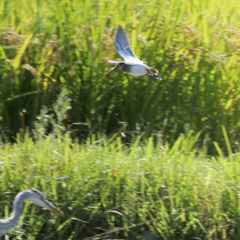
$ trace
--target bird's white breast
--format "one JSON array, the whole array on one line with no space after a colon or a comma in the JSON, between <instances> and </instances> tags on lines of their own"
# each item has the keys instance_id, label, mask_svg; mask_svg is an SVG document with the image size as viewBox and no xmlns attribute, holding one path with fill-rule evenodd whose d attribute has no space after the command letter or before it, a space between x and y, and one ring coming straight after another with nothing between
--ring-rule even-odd
<instances>
[{"instance_id":1,"label":"bird's white breast","mask_svg":"<svg viewBox=\"0 0 240 240\"><path fill-rule=\"evenodd\" d=\"M134 64L136 65L132 65L131 68L131 72L129 74L136 76L140 76L148 74L147 73L146 69L150 69L149 68L147 65L141 64Z\"/></svg>"}]
</instances>

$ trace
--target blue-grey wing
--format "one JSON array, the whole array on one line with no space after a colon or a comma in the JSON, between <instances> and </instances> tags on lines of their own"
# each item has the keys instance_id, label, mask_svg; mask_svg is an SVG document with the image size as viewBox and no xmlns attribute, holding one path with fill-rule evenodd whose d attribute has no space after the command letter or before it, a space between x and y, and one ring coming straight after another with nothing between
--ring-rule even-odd
<instances>
[{"instance_id":1,"label":"blue-grey wing","mask_svg":"<svg viewBox=\"0 0 240 240\"><path fill-rule=\"evenodd\" d=\"M130 46L130 42L126 33L121 26L119 26L117 31L115 45L116 43L116 50L119 55L124 58L125 61L134 61L143 63L136 57L136 56Z\"/></svg>"}]
</instances>

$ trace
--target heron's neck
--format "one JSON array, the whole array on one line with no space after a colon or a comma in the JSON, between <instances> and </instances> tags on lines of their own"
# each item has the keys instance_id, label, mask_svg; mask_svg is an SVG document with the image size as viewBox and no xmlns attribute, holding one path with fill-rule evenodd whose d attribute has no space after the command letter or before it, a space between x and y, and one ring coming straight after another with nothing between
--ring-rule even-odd
<instances>
[{"instance_id":1,"label":"heron's neck","mask_svg":"<svg viewBox=\"0 0 240 240\"><path fill-rule=\"evenodd\" d=\"M25 194L18 194L15 198L13 205L13 210L11 215L9 219L11 221L17 224L17 223L19 219L22 214L23 210L23 204L26 199L25 196Z\"/></svg>"},{"instance_id":2,"label":"heron's neck","mask_svg":"<svg viewBox=\"0 0 240 240\"><path fill-rule=\"evenodd\" d=\"M26 196L23 195L25 194L18 194L15 198L13 205L13 211L10 217L6 219L0 219L0 237L5 234L12 228L15 226L16 226L23 211L23 203L25 199L26 201Z\"/></svg>"}]
</instances>

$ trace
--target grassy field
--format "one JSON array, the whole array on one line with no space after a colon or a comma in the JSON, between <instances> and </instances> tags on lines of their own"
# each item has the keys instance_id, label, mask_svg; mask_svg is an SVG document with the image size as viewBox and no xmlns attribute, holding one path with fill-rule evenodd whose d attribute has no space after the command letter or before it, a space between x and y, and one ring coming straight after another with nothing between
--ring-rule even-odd
<instances>
[{"instance_id":1,"label":"grassy field","mask_svg":"<svg viewBox=\"0 0 240 240\"><path fill-rule=\"evenodd\" d=\"M192 147L199 137L189 134L179 138L171 149L168 145L156 144L151 138L143 144L138 138L127 148L118 138L106 140L104 137L96 142L96 137L89 138L87 144L81 145L72 141L67 135L56 138L52 135L40 139L34 143L27 135L23 143L18 138L18 143L13 145L9 144L2 145L0 151L0 210L1 219L10 215L13 198L18 192L30 188L36 188L48 194L48 198L67 216L65 218L53 214L31 204L27 204L24 209L24 216L21 220L21 224L10 233L10 239L63 239L141 239L143 229L151 229L159 239L209 239L213 240L232 239L239 239L240 235L239 215L240 211L239 196L239 184L240 180L239 169L240 156L236 155L226 158L222 156L214 157L207 157L205 152Z\"/></svg>"},{"instance_id":2,"label":"grassy field","mask_svg":"<svg viewBox=\"0 0 240 240\"><path fill-rule=\"evenodd\" d=\"M201 130L201 142L209 145L209 153L214 154L213 141L217 141L222 149L226 148L221 126L225 126L233 152L239 150L239 74L239 2L235 0L225 1L172 0L140 1L136 4L133 0L124 1L58 1L28 0L14 1L5 0L0 2L0 73L1 105L0 112L2 131L8 138L14 138L19 131L24 131L28 127L32 130L34 121L43 104L50 109L62 87L66 87L71 99L71 109L68 113L68 118L74 131L72 136L85 139L93 133L112 135L120 130L126 135L126 141L130 142L132 136L144 132L145 140L153 133L160 133L163 139L172 145L182 133L192 130L197 134ZM120 59L115 52L114 38L118 24L128 32L134 50L139 58L148 61L150 66L159 70L159 74L164 80L158 81L145 77L132 77L117 71L109 77L104 76L112 66L107 63L107 59Z\"/></svg>"},{"instance_id":3,"label":"grassy field","mask_svg":"<svg viewBox=\"0 0 240 240\"><path fill-rule=\"evenodd\" d=\"M239 136L240 88L239 82L240 2L236 0L182 0L123 1L43 0L1 0L0 5L0 128L0 218L8 217L12 209L11 205L15 195L21 190L35 188L47 193L49 198L67 215L63 218L30 204L26 204L21 224L10 233L10 239L49 239L53 240L80 239L141 239L143 229L150 229L161 240L187 240L191 239L212 240L240 240L239 161ZM112 67L106 60L120 58L115 52L114 38L119 24L128 32L132 47L139 58L148 62L151 67L158 69L163 82L146 77L133 77L116 70L109 78L104 76Z\"/></svg>"}]
</instances>

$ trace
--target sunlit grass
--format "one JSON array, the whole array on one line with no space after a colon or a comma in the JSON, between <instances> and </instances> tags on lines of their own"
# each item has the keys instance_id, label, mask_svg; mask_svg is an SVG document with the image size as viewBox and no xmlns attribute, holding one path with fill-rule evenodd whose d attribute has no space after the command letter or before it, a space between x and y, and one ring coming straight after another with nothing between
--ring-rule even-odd
<instances>
[{"instance_id":1,"label":"sunlit grass","mask_svg":"<svg viewBox=\"0 0 240 240\"><path fill-rule=\"evenodd\" d=\"M216 240L240 238L239 212L239 126L239 38L240 34L239 1L158 0L154 1L81 1L5 0L0 2L0 114L1 134L5 143L0 150L0 218L9 217L14 196L21 190L36 188L48 194L48 198L67 215L63 218L30 204L26 205L20 225L10 233L11 239L132 239L141 238L143 228L150 228L159 239L207 239ZM128 33L133 48L139 58L148 61L149 66L158 69L163 81L158 81L144 77L133 77L116 71L108 79L104 76L112 66L106 63L108 59L119 59L114 46L115 30L120 24ZM71 102L65 94L55 102L62 87L66 87ZM15 144L9 144L9 136L14 137ZM217 157L206 156L213 152ZM41 114L33 125L41 109ZM64 134L67 130L72 135Z\"/></svg>"},{"instance_id":2,"label":"sunlit grass","mask_svg":"<svg viewBox=\"0 0 240 240\"><path fill-rule=\"evenodd\" d=\"M0 101L2 106L0 112L6 135L11 136L28 126L32 129L32 124L42 105L52 106L62 85L66 86L72 101L70 115L75 131L73 136L84 139L92 133L112 134L122 129L129 141L136 132L144 131L146 140L153 133L160 133L163 139L173 144L178 137L190 129L196 133L202 131L201 141L209 146L209 152L214 153L213 141L217 141L221 147L227 151L221 125L226 127L233 152L238 151L239 139L239 63L239 2L235 0L227 1L175 1L158 0L154 1L91 1L11 1L5 0L0 3L1 41L0 54L0 86L1 90ZM116 27L121 24L128 34L133 48L139 58L148 61L149 65L159 70L159 74L164 80L158 81L144 77L132 77L117 71L108 78L104 76L112 66L106 63L108 59L119 59L115 52L114 40Z\"/></svg>"},{"instance_id":3,"label":"sunlit grass","mask_svg":"<svg viewBox=\"0 0 240 240\"><path fill-rule=\"evenodd\" d=\"M159 142L158 144L151 138L144 144L137 140L129 147L124 146L118 138L110 142L104 138L96 140L94 136L90 138L87 145L80 145L72 141L67 135L57 138L52 135L40 139L34 144L30 138L25 137L25 141L13 145L7 144L1 146L0 184L1 200L1 218L7 217L11 211L11 204L15 195L22 190L30 188L36 188L48 194L48 198L65 214L65 218L60 217L29 204L25 208L22 222L26 223L11 232L12 239L18 239L13 235L27 236L27 239L99 239L97 238L89 238L102 233L101 239L117 238L134 239L141 236L141 228L149 228L161 239L188 239L192 238L211 239L235 239L239 238L238 225L239 205L238 197L240 177L238 173L240 156L234 154L231 158L217 157L207 157L205 152L196 150L191 144L199 138L190 133L181 137L171 149L166 145Z\"/></svg>"}]
</instances>

